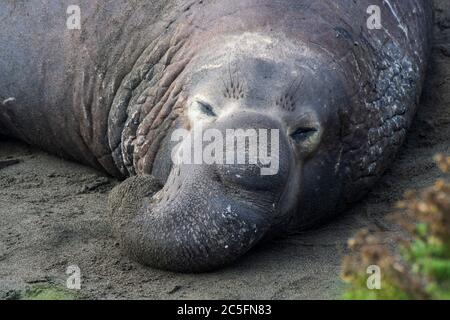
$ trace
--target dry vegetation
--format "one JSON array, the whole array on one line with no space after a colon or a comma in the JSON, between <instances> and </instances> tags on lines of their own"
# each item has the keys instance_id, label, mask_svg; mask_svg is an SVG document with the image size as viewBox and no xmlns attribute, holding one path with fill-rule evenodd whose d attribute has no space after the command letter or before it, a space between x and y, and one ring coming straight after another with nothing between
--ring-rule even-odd
<instances>
[{"instance_id":1,"label":"dry vegetation","mask_svg":"<svg viewBox=\"0 0 450 320\"><path fill-rule=\"evenodd\" d=\"M432 186L420 192L407 192L405 199L397 204L397 211L391 218L403 231L404 236L396 240L401 243L395 250L391 249L382 235L363 230L348 242L351 255L344 257L342 278L349 284L344 297L348 299L450 299L450 185L448 178L450 171L450 158L440 155L435 157L436 162L444 176ZM366 272L367 266L378 265L381 271L381 290L369 290L366 283L369 276Z\"/></svg>"}]
</instances>

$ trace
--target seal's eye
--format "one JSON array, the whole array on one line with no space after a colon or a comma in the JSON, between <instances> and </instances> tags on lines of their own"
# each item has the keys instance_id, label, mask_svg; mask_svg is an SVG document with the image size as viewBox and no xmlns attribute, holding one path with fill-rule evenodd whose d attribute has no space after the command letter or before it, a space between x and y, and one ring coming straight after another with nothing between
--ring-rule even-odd
<instances>
[{"instance_id":1,"label":"seal's eye","mask_svg":"<svg viewBox=\"0 0 450 320\"><path fill-rule=\"evenodd\" d=\"M210 117L217 117L217 116L213 109L211 105L205 102L201 101L197 101L198 106L201 112L206 115Z\"/></svg>"},{"instance_id":2,"label":"seal's eye","mask_svg":"<svg viewBox=\"0 0 450 320\"><path fill-rule=\"evenodd\" d=\"M203 122L210 123L215 121L218 117L211 104L210 104L202 99L195 99L190 105L189 109L188 110L188 116L192 124L193 123L194 124L198 122Z\"/></svg>"},{"instance_id":3,"label":"seal's eye","mask_svg":"<svg viewBox=\"0 0 450 320\"><path fill-rule=\"evenodd\" d=\"M301 142L306 140L310 138L315 134L316 134L318 130L316 128L308 127L303 127L299 128L291 134L291 138L295 141L297 142Z\"/></svg>"}]
</instances>

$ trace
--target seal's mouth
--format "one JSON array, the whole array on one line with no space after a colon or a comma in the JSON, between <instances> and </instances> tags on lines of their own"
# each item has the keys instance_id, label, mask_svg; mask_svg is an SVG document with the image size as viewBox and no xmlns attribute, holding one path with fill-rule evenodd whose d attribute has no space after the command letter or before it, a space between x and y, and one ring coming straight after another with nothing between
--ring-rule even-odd
<instances>
[{"instance_id":1,"label":"seal's mouth","mask_svg":"<svg viewBox=\"0 0 450 320\"><path fill-rule=\"evenodd\" d=\"M142 263L156 268L180 272L199 272L208 271L228 264L244 254L256 244L267 232L275 215L275 207L270 205L268 199L258 198L248 192L244 197L239 196L238 192L222 185L217 180L205 178L210 175L199 166L182 168L180 175L168 185L152 195L152 190L147 190L147 197L141 192L141 206L135 204L134 208L138 208L135 216L128 216L129 220L125 222L123 212L123 197L129 196L116 191L112 193L111 198L114 228L124 248L133 258ZM134 177L130 183L149 186L153 184L151 176ZM130 191L135 189L134 185L129 187ZM175 175L176 168L171 175ZM141 180L147 180L144 184Z\"/></svg>"}]
</instances>

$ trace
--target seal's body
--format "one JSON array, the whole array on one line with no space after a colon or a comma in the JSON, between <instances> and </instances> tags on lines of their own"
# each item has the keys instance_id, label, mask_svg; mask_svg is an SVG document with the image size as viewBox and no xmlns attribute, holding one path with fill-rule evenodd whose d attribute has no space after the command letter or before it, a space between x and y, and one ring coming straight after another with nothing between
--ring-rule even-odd
<instances>
[{"instance_id":1,"label":"seal's body","mask_svg":"<svg viewBox=\"0 0 450 320\"><path fill-rule=\"evenodd\" d=\"M157 267L183 271L201 271L217 267L236 259L262 238L292 228L303 228L334 215L367 192L388 165L403 141L416 109L425 72L431 19L431 6L427 0L403 1L395 0L327 1L304 0L116 1L90 1L80 7L81 21L79 30L67 29L69 1L46 1L35 3L4 2L0 6L0 134L15 137L54 153L91 165L119 178L132 177L112 192L110 207L114 228L126 251L141 262ZM229 129L275 129L280 131L278 173L262 177L253 166L214 164L173 164L170 157L175 146L169 137L180 127L191 131L199 125L222 133ZM379 29L367 25L368 13L375 14L380 10Z\"/></svg>"}]
</instances>

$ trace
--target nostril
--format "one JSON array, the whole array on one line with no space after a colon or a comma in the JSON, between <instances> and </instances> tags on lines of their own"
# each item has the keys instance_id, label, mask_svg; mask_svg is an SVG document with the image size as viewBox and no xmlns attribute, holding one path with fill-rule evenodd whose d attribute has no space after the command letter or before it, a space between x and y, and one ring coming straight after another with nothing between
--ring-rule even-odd
<instances>
[{"instance_id":1,"label":"nostril","mask_svg":"<svg viewBox=\"0 0 450 320\"><path fill-rule=\"evenodd\" d=\"M221 175L220 174L217 170L217 167L215 171L214 169L212 176L211 175L212 180L221 184L224 185L224 182Z\"/></svg>"},{"instance_id":2,"label":"nostril","mask_svg":"<svg viewBox=\"0 0 450 320\"><path fill-rule=\"evenodd\" d=\"M233 187L241 190L256 191L275 191L282 187L285 183L285 174L281 173L269 176L261 175L261 169L259 165L218 165L216 169L216 173L213 177L213 180L221 184L221 185Z\"/></svg>"}]
</instances>

